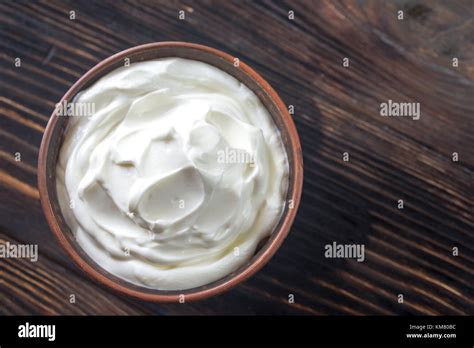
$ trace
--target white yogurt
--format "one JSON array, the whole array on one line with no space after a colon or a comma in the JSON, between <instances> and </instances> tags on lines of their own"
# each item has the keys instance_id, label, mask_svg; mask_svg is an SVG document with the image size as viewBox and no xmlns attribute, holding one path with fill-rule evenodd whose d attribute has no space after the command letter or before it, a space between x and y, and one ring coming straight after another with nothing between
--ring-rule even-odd
<instances>
[{"instance_id":1,"label":"white yogurt","mask_svg":"<svg viewBox=\"0 0 474 348\"><path fill-rule=\"evenodd\" d=\"M177 58L169 58L138 63L114 70L77 96L75 103L93 103L96 111L92 117L71 117L57 165L57 190L63 213L79 244L94 261L112 274L138 285L162 290L181 290L203 285L226 276L251 258L259 241L270 234L282 214L288 182L288 162L280 134L266 109L250 89L222 70L201 62Z\"/></svg>"}]
</instances>

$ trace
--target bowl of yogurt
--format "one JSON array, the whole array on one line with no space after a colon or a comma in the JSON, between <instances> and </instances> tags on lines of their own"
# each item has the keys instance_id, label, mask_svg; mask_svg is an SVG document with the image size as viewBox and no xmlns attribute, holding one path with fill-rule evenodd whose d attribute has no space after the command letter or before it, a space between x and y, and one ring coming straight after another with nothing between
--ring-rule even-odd
<instances>
[{"instance_id":1,"label":"bowl of yogurt","mask_svg":"<svg viewBox=\"0 0 474 348\"><path fill-rule=\"evenodd\" d=\"M67 92L56 106L45 130L39 154L38 179L41 204L50 227L60 244L79 267L98 282L123 294L150 301L182 303L215 295L227 290L251 276L271 259L289 232L300 201L303 171L300 142L293 122L284 103L271 86L256 72L236 57L206 46L181 42L159 42L133 47L104 60L83 75Z\"/></svg>"}]
</instances>

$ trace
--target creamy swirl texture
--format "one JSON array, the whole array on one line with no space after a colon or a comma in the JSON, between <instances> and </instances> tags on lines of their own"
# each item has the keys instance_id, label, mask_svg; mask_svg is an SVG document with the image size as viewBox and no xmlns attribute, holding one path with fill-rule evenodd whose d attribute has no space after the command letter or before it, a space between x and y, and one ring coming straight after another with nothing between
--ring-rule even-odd
<instances>
[{"instance_id":1,"label":"creamy swirl texture","mask_svg":"<svg viewBox=\"0 0 474 348\"><path fill-rule=\"evenodd\" d=\"M186 289L206 284L226 276L252 257L260 240L269 235L282 214L288 181L288 167L287 158L279 132L265 107L250 89L222 70L201 62L177 58L168 58L137 63L112 71L76 97L74 103L93 103L96 112L90 117L70 117L57 167L57 189L62 211L79 244L94 261L111 273L135 284L155 289L174 290Z\"/></svg>"}]
</instances>

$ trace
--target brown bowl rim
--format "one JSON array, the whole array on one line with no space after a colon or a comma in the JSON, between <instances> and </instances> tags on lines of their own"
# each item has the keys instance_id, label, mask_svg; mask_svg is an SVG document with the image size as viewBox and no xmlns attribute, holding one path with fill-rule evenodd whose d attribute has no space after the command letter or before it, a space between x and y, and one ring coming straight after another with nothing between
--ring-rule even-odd
<instances>
[{"instance_id":1,"label":"brown bowl rim","mask_svg":"<svg viewBox=\"0 0 474 348\"><path fill-rule=\"evenodd\" d=\"M247 279L263 267L276 252L288 234L297 212L301 197L303 178L303 164L301 147L299 137L296 128L287 108L277 93L264 78L246 64L239 60L239 68L255 80L258 84L271 98L280 113L284 125L289 135L290 148L294 159L293 174L294 182L293 195L286 198L293 199L293 208L288 210L280 219L280 228L272 233L277 235L267 242L263 251L254 257L248 266L226 281L210 287L206 284L206 288L201 290L197 286L195 291L182 290L185 295L185 302L207 298L224 292ZM181 294L166 294L145 292L125 287L98 271L88 262L80 256L65 236L53 211L47 186L46 160L50 142L58 118L54 110L45 129L40 148L38 162L38 183L41 205L48 223L56 238L65 251L82 270L92 278L101 284L105 285L119 293L143 300L164 303L177 303L181 298ZM113 55L101 61L83 75L72 85L61 99L60 104L70 96L77 94L94 73L117 61L125 58L129 55L152 49L178 47L199 50L206 52L233 63L235 57L214 48L194 43L174 41L164 41L145 44L129 48ZM144 290L152 290L144 287Z\"/></svg>"}]
</instances>

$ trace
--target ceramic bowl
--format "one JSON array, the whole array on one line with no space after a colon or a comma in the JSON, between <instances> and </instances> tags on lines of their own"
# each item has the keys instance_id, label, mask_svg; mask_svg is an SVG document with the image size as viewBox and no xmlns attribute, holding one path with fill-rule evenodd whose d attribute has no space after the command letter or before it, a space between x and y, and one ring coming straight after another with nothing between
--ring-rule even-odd
<instances>
[{"instance_id":1,"label":"ceramic bowl","mask_svg":"<svg viewBox=\"0 0 474 348\"><path fill-rule=\"evenodd\" d=\"M124 64L126 57L131 63L167 57L178 57L202 61L225 71L249 87L260 99L269 112L280 131L289 161L289 184L284 212L269 238L261 242L254 256L237 270L219 280L200 287L179 291L154 290L136 285L119 278L106 271L89 257L76 241L61 212L56 190L56 164L69 117L60 117L53 113L47 125L41 144L38 165L38 182L42 207L49 225L60 244L76 264L86 273L100 283L126 295L145 300L157 302L177 302L198 300L222 293L253 275L266 264L279 248L289 232L297 211L301 195L303 176L302 156L299 138L295 126L286 106L272 87L257 73L242 61L235 67L235 57L207 46L182 42L157 42L130 48L114 55L102 61L86 73L70 88L59 102L72 100L78 92L90 86L101 77Z\"/></svg>"}]
</instances>

